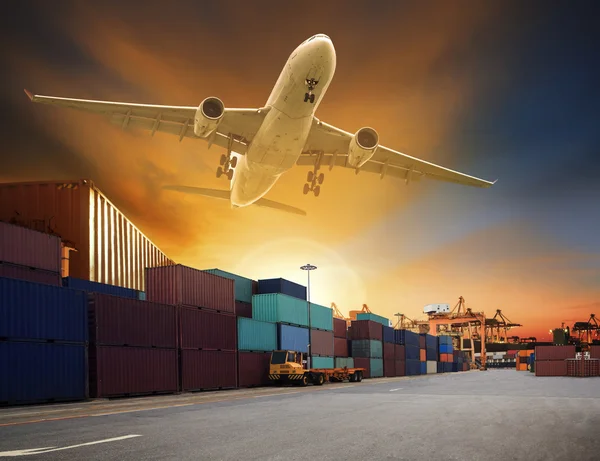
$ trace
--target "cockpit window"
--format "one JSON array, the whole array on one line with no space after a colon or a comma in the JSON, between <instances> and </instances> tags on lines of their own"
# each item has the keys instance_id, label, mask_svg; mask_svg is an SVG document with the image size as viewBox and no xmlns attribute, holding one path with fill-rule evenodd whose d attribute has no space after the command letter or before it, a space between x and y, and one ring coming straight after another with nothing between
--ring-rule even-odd
<instances>
[{"instance_id":1,"label":"cockpit window","mask_svg":"<svg viewBox=\"0 0 600 461\"><path fill-rule=\"evenodd\" d=\"M272 353L271 363L274 365L278 365L285 364L286 362L286 357L287 355L285 351L276 351Z\"/></svg>"},{"instance_id":2,"label":"cockpit window","mask_svg":"<svg viewBox=\"0 0 600 461\"><path fill-rule=\"evenodd\" d=\"M288 352L288 357L287 361L290 362L295 362L296 360L295 353L292 352Z\"/></svg>"}]
</instances>

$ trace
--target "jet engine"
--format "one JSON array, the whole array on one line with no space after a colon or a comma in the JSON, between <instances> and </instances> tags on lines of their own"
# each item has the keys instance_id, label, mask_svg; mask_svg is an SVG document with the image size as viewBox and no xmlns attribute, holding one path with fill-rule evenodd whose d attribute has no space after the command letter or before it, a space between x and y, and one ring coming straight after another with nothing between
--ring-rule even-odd
<instances>
[{"instance_id":1,"label":"jet engine","mask_svg":"<svg viewBox=\"0 0 600 461\"><path fill-rule=\"evenodd\" d=\"M378 146L379 140L377 132L373 129L368 127L365 127L358 130L351 140L350 142L348 154L348 164L355 168L359 168L367 162L374 154Z\"/></svg>"},{"instance_id":2,"label":"jet engine","mask_svg":"<svg viewBox=\"0 0 600 461\"><path fill-rule=\"evenodd\" d=\"M224 114L224 104L218 97L207 97L199 106L195 114L194 129L195 136L204 137L208 135L216 129Z\"/></svg>"}]
</instances>

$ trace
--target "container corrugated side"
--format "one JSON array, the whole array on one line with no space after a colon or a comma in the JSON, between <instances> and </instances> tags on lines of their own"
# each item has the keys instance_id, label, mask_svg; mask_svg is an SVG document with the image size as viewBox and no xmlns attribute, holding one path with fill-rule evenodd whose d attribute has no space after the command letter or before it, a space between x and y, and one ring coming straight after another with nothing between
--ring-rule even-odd
<instances>
[{"instance_id":1,"label":"container corrugated side","mask_svg":"<svg viewBox=\"0 0 600 461\"><path fill-rule=\"evenodd\" d=\"M309 331L307 328L281 324L277 324L278 348L282 350L288 350L306 353L308 353L309 335Z\"/></svg>"},{"instance_id":2,"label":"container corrugated side","mask_svg":"<svg viewBox=\"0 0 600 461\"><path fill-rule=\"evenodd\" d=\"M395 377L396 375L396 363L395 359L384 359L383 364L383 372L385 377Z\"/></svg>"},{"instance_id":3,"label":"container corrugated side","mask_svg":"<svg viewBox=\"0 0 600 461\"><path fill-rule=\"evenodd\" d=\"M422 349L426 349L426 334L419 334L419 347Z\"/></svg>"},{"instance_id":4,"label":"container corrugated side","mask_svg":"<svg viewBox=\"0 0 600 461\"><path fill-rule=\"evenodd\" d=\"M405 375L408 376L413 376L420 375L421 373L421 362L418 360L408 359L404 362L405 364Z\"/></svg>"},{"instance_id":5,"label":"container corrugated side","mask_svg":"<svg viewBox=\"0 0 600 461\"><path fill-rule=\"evenodd\" d=\"M37 269L33 269L28 267L15 265L10 263L4 263L0 262L0 277L23 280L31 282L51 285L56 286L62 286L62 279L60 273Z\"/></svg>"},{"instance_id":6,"label":"container corrugated side","mask_svg":"<svg viewBox=\"0 0 600 461\"><path fill-rule=\"evenodd\" d=\"M87 371L87 349L85 345L45 343L0 341L0 405L24 404L40 402L57 401L80 400L87 398L88 394Z\"/></svg>"},{"instance_id":7,"label":"container corrugated side","mask_svg":"<svg viewBox=\"0 0 600 461\"><path fill-rule=\"evenodd\" d=\"M313 303L310 303L310 327L313 329L317 329L329 331L333 331L333 309Z\"/></svg>"},{"instance_id":8,"label":"container corrugated side","mask_svg":"<svg viewBox=\"0 0 600 461\"><path fill-rule=\"evenodd\" d=\"M335 368L343 368L345 367L350 368L354 368L354 358L350 357L336 357L334 361Z\"/></svg>"},{"instance_id":9,"label":"container corrugated side","mask_svg":"<svg viewBox=\"0 0 600 461\"><path fill-rule=\"evenodd\" d=\"M348 333L348 338L354 340L370 339L382 341L382 329L381 324L370 320L357 320L351 322L351 328Z\"/></svg>"},{"instance_id":10,"label":"container corrugated side","mask_svg":"<svg viewBox=\"0 0 600 461\"><path fill-rule=\"evenodd\" d=\"M369 378L371 377L370 372L370 358L356 357L354 359L353 357L355 369L356 368L364 368L363 377L365 378Z\"/></svg>"},{"instance_id":11,"label":"container corrugated side","mask_svg":"<svg viewBox=\"0 0 600 461\"><path fill-rule=\"evenodd\" d=\"M395 341L394 336L394 330L392 327L386 326L382 326L382 337L383 342L392 343L396 342Z\"/></svg>"},{"instance_id":12,"label":"container corrugated side","mask_svg":"<svg viewBox=\"0 0 600 461\"><path fill-rule=\"evenodd\" d=\"M267 352L246 352L240 351L238 354L238 387L248 387L265 386L271 383L268 377L270 365L270 358L271 354Z\"/></svg>"},{"instance_id":13,"label":"container corrugated side","mask_svg":"<svg viewBox=\"0 0 600 461\"><path fill-rule=\"evenodd\" d=\"M82 343L88 340L87 298L84 292L71 289L7 278L0 278L0 337L17 339L66 341Z\"/></svg>"},{"instance_id":14,"label":"container corrugated side","mask_svg":"<svg viewBox=\"0 0 600 461\"><path fill-rule=\"evenodd\" d=\"M600 345L591 345L590 348L590 357L596 359L600 359Z\"/></svg>"},{"instance_id":15,"label":"container corrugated side","mask_svg":"<svg viewBox=\"0 0 600 461\"><path fill-rule=\"evenodd\" d=\"M395 343L403 345L410 345L420 347L419 339L419 335L409 330L394 330L395 338Z\"/></svg>"},{"instance_id":16,"label":"container corrugated side","mask_svg":"<svg viewBox=\"0 0 600 461\"><path fill-rule=\"evenodd\" d=\"M285 323L300 326L308 327L308 307L307 302L293 297L282 294L262 294L253 296L252 305L252 318L257 320L275 323Z\"/></svg>"},{"instance_id":17,"label":"container corrugated side","mask_svg":"<svg viewBox=\"0 0 600 461\"><path fill-rule=\"evenodd\" d=\"M258 281L258 294L280 293L305 301L307 300L307 288L301 285L282 278L278 278L274 279L263 279Z\"/></svg>"},{"instance_id":18,"label":"container corrugated side","mask_svg":"<svg viewBox=\"0 0 600 461\"><path fill-rule=\"evenodd\" d=\"M145 272L146 278L146 294L148 300L160 303L198 307L235 314L234 281L228 278L222 277L182 265L146 268Z\"/></svg>"},{"instance_id":19,"label":"container corrugated side","mask_svg":"<svg viewBox=\"0 0 600 461\"><path fill-rule=\"evenodd\" d=\"M91 346L89 350L89 357L90 397L104 397L176 392L178 388L178 349L169 349L105 346Z\"/></svg>"},{"instance_id":20,"label":"container corrugated side","mask_svg":"<svg viewBox=\"0 0 600 461\"><path fill-rule=\"evenodd\" d=\"M235 315L194 308L184 307L179 307L179 344L182 349L203 349L233 351L237 350L237 320Z\"/></svg>"},{"instance_id":21,"label":"container corrugated side","mask_svg":"<svg viewBox=\"0 0 600 461\"><path fill-rule=\"evenodd\" d=\"M334 337L334 356L337 357L347 357L351 354L349 354L348 340L344 338L338 338Z\"/></svg>"},{"instance_id":22,"label":"container corrugated side","mask_svg":"<svg viewBox=\"0 0 600 461\"><path fill-rule=\"evenodd\" d=\"M420 361L420 371L421 375L427 374L427 365L425 361Z\"/></svg>"},{"instance_id":23,"label":"container corrugated side","mask_svg":"<svg viewBox=\"0 0 600 461\"><path fill-rule=\"evenodd\" d=\"M379 315L371 313L359 313L356 317L357 320L370 320L378 323L384 326L389 326L390 322L389 319Z\"/></svg>"},{"instance_id":24,"label":"container corrugated side","mask_svg":"<svg viewBox=\"0 0 600 461\"><path fill-rule=\"evenodd\" d=\"M314 354L324 356L334 356L334 340L333 331L314 330L314 328L311 332L311 353Z\"/></svg>"},{"instance_id":25,"label":"container corrugated side","mask_svg":"<svg viewBox=\"0 0 600 461\"><path fill-rule=\"evenodd\" d=\"M184 350L181 350L181 390L186 391L228 388L237 388L237 353L233 351Z\"/></svg>"},{"instance_id":26,"label":"container corrugated side","mask_svg":"<svg viewBox=\"0 0 600 461\"><path fill-rule=\"evenodd\" d=\"M420 360L420 348L413 346L409 345L405 345L405 356L406 360Z\"/></svg>"},{"instance_id":27,"label":"container corrugated side","mask_svg":"<svg viewBox=\"0 0 600 461\"><path fill-rule=\"evenodd\" d=\"M435 361L427 361L426 364L426 373L429 374L433 374L437 373L437 362Z\"/></svg>"},{"instance_id":28,"label":"container corrugated side","mask_svg":"<svg viewBox=\"0 0 600 461\"><path fill-rule=\"evenodd\" d=\"M312 359L311 368L321 368L319 369L328 368L334 368L334 358L332 357L319 357L313 356Z\"/></svg>"},{"instance_id":29,"label":"container corrugated side","mask_svg":"<svg viewBox=\"0 0 600 461\"><path fill-rule=\"evenodd\" d=\"M372 378L383 377L383 359L377 358L371 358L370 361L370 377Z\"/></svg>"},{"instance_id":30,"label":"container corrugated side","mask_svg":"<svg viewBox=\"0 0 600 461\"><path fill-rule=\"evenodd\" d=\"M235 301L235 315L239 317L253 318L252 317L252 304L250 303L243 302L239 301Z\"/></svg>"},{"instance_id":31,"label":"container corrugated side","mask_svg":"<svg viewBox=\"0 0 600 461\"><path fill-rule=\"evenodd\" d=\"M383 346L383 358L386 360L395 360L395 348L393 343L385 343L384 341Z\"/></svg>"},{"instance_id":32,"label":"container corrugated side","mask_svg":"<svg viewBox=\"0 0 600 461\"><path fill-rule=\"evenodd\" d=\"M403 359L402 361L397 360L395 364L395 366L396 376L400 377L402 376L406 376L406 363Z\"/></svg>"},{"instance_id":33,"label":"container corrugated side","mask_svg":"<svg viewBox=\"0 0 600 461\"><path fill-rule=\"evenodd\" d=\"M62 282L64 287L80 290L90 293L98 293L116 296L124 298L135 299L139 298L138 291L132 289L101 283L70 277L63 277Z\"/></svg>"},{"instance_id":34,"label":"container corrugated side","mask_svg":"<svg viewBox=\"0 0 600 461\"><path fill-rule=\"evenodd\" d=\"M89 320L90 342L106 345L168 348L177 348L178 344L177 335L177 319L175 307L167 305L97 293L89 294L88 314Z\"/></svg>"},{"instance_id":35,"label":"container corrugated side","mask_svg":"<svg viewBox=\"0 0 600 461\"><path fill-rule=\"evenodd\" d=\"M444 362L443 365L444 372L447 373L453 372L453 363L451 362Z\"/></svg>"},{"instance_id":36,"label":"container corrugated side","mask_svg":"<svg viewBox=\"0 0 600 461\"><path fill-rule=\"evenodd\" d=\"M442 354L453 354L454 350L452 345L444 344L440 344L439 349L439 353Z\"/></svg>"},{"instance_id":37,"label":"container corrugated side","mask_svg":"<svg viewBox=\"0 0 600 461\"><path fill-rule=\"evenodd\" d=\"M428 348L426 350L426 360L431 361L437 361L438 359L438 353L436 349L432 349Z\"/></svg>"},{"instance_id":38,"label":"container corrugated side","mask_svg":"<svg viewBox=\"0 0 600 461\"><path fill-rule=\"evenodd\" d=\"M252 286L252 280L238 275L215 268L216 269L209 269L204 271L216 275L234 280L234 286L235 300L248 303L252 303L252 297L253 293Z\"/></svg>"},{"instance_id":39,"label":"container corrugated side","mask_svg":"<svg viewBox=\"0 0 600 461\"><path fill-rule=\"evenodd\" d=\"M333 318L333 323L334 337L339 338L347 338L347 324L346 320L337 318Z\"/></svg>"},{"instance_id":40,"label":"container corrugated side","mask_svg":"<svg viewBox=\"0 0 600 461\"><path fill-rule=\"evenodd\" d=\"M277 350L277 327L275 323L264 322L252 319L237 317L238 339L238 350L243 351L268 351Z\"/></svg>"},{"instance_id":41,"label":"container corrugated side","mask_svg":"<svg viewBox=\"0 0 600 461\"><path fill-rule=\"evenodd\" d=\"M61 273L61 239L56 236L0 221L0 262L6 262L33 268L43 269L52 272Z\"/></svg>"},{"instance_id":42,"label":"container corrugated side","mask_svg":"<svg viewBox=\"0 0 600 461\"><path fill-rule=\"evenodd\" d=\"M575 358L576 350L575 345L569 345L565 346L535 346L535 353L536 359L541 361L550 360L564 360L570 358Z\"/></svg>"},{"instance_id":43,"label":"container corrugated side","mask_svg":"<svg viewBox=\"0 0 600 461\"><path fill-rule=\"evenodd\" d=\"M406 358L405 346L397 344L395 344L394 347L395 353L395 357L396 361L404 361Z\"/></svg>"},{"instance_id":44,"label":"container corrugated side","mask_svg":"<svg viewBox=\"0 0 600 461\"><path fill-rule=\"evenodd\" d=\"M535 376L567 376L567 360L536 360L535 365Z\"/></svg>"},{"instance_id":45,"label":"container corrugated side","mask_svg":"<svg viewBox=\"0 0 600 461\"><path fill-rule=\"evenodd\" d=\"M365 358L383 358L383 349L382 342L377 340L353 340L351 344L352 348L352 356L356 358L358 357Z\"/></svg>"},{"instance_id":46,"label":"container corrugated side","mask_svg":"<svg viewBox=\"0 0 600 461\"><path fill-rule=\"evenodd\" d=\"M429 351L429 349L437 350L438 346L438 341L437 337L429 334L425 334L426 342L426 347Z\"/></svg>"}]
</instances>

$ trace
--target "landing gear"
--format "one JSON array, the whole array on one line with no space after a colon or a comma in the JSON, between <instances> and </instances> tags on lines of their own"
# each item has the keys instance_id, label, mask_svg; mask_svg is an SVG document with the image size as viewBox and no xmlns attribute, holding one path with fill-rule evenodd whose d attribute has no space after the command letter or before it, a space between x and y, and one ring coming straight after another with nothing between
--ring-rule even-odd
<instances>
[{"instance_id":1,"label":"landing gear","mask_svg":"<svg viewBox=\"0 0 600 461\"><path fill-rule=\"evenodd\" d=\"M217 169L216 173L216 177L219 178L224 174L230 181L233 177L234 169L237 165L237 157L233 156L232 155L233 135L229 134L229 139L228 143L227 154L221 155L220 160L220 165Z\"/></svg>"},{"instance_id":2,"label":"landing gear","mask_svg":"<svg viewBox=\"0 0 600 461\"><path fill-rule=\"evenodd\" d=\"M314 104L315 99L315 95L312 93L319 81L314 79L315 78L308 78L304 81L308 88L308 92L306 94L305 92L304 102L306 102L310 101L311 104Z\"/></svg>"},{"instance_id":3,"label":"landing gear","mask_svg":"<svg viewBox=\"0 0 600 461\"><path fill-rule=\"evenodd\" d=\"M318 173L321 166L321 161L322 155L320 152L317 156L314 167L314 170L307 173L307 183L304 184L303 191L304 195L306 195L312 191L317 198L320 193L320 186L324 180L324 173Z\"/></svg>"}]
</instances>

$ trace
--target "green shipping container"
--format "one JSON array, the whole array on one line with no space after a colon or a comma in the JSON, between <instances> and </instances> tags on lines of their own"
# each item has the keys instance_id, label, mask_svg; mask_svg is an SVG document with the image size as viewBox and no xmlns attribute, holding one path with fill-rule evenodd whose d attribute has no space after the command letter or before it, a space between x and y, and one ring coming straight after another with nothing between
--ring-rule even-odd
<instances>
[{"instance_id":1,"label":"green shipping container","mask_svg":"<svg viewBox=\"0 0 600 461\"><path fill-rule=\"evenodd\" d=\"M311 368L334 368L334 358L332 357L317 357L313 356L312 359Z\"/></svg>"},{"instance_id":2,"label":"green shipping container","mask_svg":"<svg viewBox=\"0 0 600 461\"><path fill-rule=\"evenodd\" d=\"M382 341L376 340L352 340L351 345L351 353L353 357L368 358L383 358L383 345Z\"/></svg>"},{"instance_id":3,"label":"green shipping container","mask_svg":"<svg viewBox=\"0 0 600 461\"><path fill-rule=\"evenodd\" d=\"M383 359L378 359L372 358L370 361L370 377L372 378L383 377Z\"/></svg>"},{"instance_id":4,"label":"green shipping container","mask_svg":"<svg viewBox=\"0 0 600 461\"><path fill-rule=\"evenodd\" d=\"M252 298L252 318L258 320L275 323L285 323L300 326L308 327L308 306L307 302L297 298L277 293L269 294L254 295Z\"/></svg>"},{"instance_id":5,"label":"green shipping container","mask_svg":"<svg viewBox=\"0 0 600 461\"><path fill-rule=\"evenodd\" d=\"M386 318L375 314L369 313L359 313L361 314L357 314L357 320L371 320L381 324L385 326L390 326L390 321Z\"/></svg>"},{"instance_id":6,"label":"green shipping container","mask_svg":"<svg viewBox=\"0 0 600 461\"><path fill-rule=\"evenodd\" d=\"M329 331L333 331L333 313L332 309L317 304L311 303L310 306L311 306L310 310L311 318L310 320L311 324L311 328L325 330Z\"/></svg>"},{"instance_id":7,"label":"green shipping container","mask_svg":"<svg viewBox=\"0 0 600 461\"><path fill-rule=\"evenodd\" d=\"M238 350L243 351L268 351L277 350L277 325L273 323L264 322L238 316L237 320Z\"/></svg>"},{"instance_id":8,"label":"green shipping container","mask_svg":"<svg viewBox=\"0 0 600 461\"><path fill-rule=\"evenodd\" d=\"M242 277L228 272L223 271L219 269L212 269L203 271L223 277L234 280L235 300L250 303L252 302L252 280L247 278Z\"/></svg>"},{"instance_id":9,"label":"green shipping container","mask_svg":"<svg viewBox=\"0 0 600 461\"><path fill-rule=\"evenodd\" d=\"M347 358L346 358L339 357L335 358L335 368L343 368L345 367L350 368L354 368L354 358L351 357Z\"/></svg>"}]
</instances>

